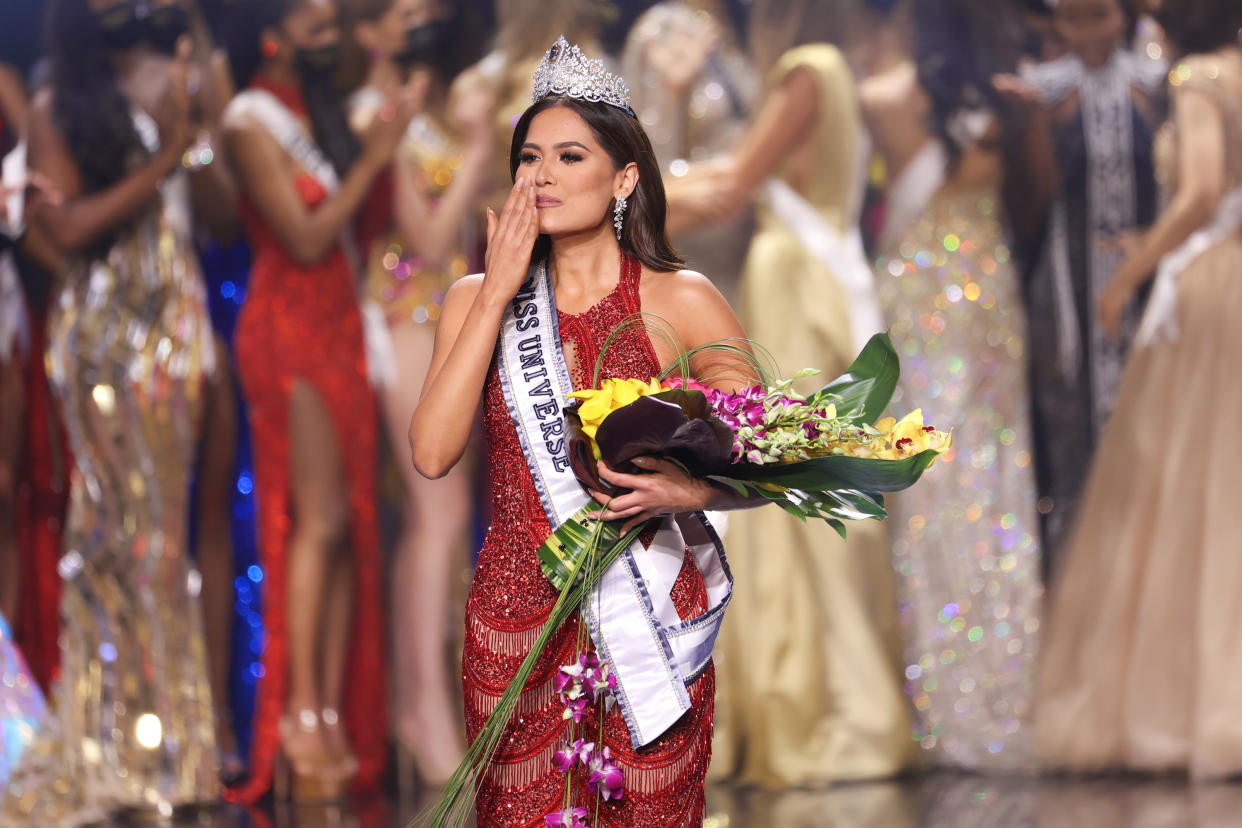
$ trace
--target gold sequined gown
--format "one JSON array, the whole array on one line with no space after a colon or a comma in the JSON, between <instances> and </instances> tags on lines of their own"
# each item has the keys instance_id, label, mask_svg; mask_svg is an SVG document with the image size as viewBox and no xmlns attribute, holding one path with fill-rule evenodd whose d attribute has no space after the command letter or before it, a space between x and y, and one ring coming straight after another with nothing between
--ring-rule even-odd
<instances>
[{"instance_id":1,"label":"gold sequined gown","mask_svg":"<svg viewBox=\"0 0 1242 828\"><path fill-rule=\"evenodd\" d=\"M420 325L434 324L438 319L448 288L469 271L467 255L475 240L472 226L466 225L461 228L459 250L445 268L429 267L415 254L407 249L398 232L385 229L368 242L366 292L383 310L390 327L394 329L411 322ZM442 125L427 114L420 114L412 120L398 151L412 162L417 170L419 188L434 202L441 197L464 162L463 152L457 139ZM384 101L383 93L373 87L364 87L350 96L351 117L363 130Z\"/></svg>"},{"instance_id":2,"label":"gold sequined gown","mask_svg":"<svg viewBox=\"0 0 1242 828\"><path fill-rule=\"evenodd\" d=\"M189 486L201 405L201 387L212 347L203 284L191 243L186 173L165 180L158 198L130 225L119 230L106 254L74 260L61 272L49 322L48 374L62 408L75 462L61 563L61 678L52 690L52 710L13 776L0 809L0 826L68 826L131 808L170 813L177 806L215 799L218 791L212 710L198 597L199 577L187 555ZM154 143L155 125L138 117L139 134Z\"/></svg>"},{"instance_id":3,"label":"gold sequined gown","mask_svg":"<svg viewBox=\"0 0 1242 828\"><path fill-rule=\"evenodd\" d=\"M824 523L801 523L776 508L731 513L727 543L735 579L734 596L716 648L719 690L713 772L732 775L740 782L779 787L888 776L899 772L911 759L910 723L901 689L894 587L885 526L877 522L852 522L846 542ZM843 373L854 357L848 316L839 284L765 204L759 206L758 225L742 277L743 313L748 336L771 351L785 374L813 366L829 378ZM851 73L839 51L826 44L793 49L781 59L769 81L773 86L796 67L808 67L817 77L821 98L815 138L818 163L802 194L840 229L854 197L859 117Z\"/></svg>"},{"instance_id":4,"label":"gold sequined gown","mask_svg":"<svg viewBox=\"0 0 1242 828\"><path fill-rule=\"evenodd\" d=\"M1023 770L1031 765L1028 726L1038 642L1042 591L1025 351L1025 321L1018 280L998 213L1001 204L999 166L995 181L972 185L943 184L905 226L888 228L876 269L877 289L901 363L901 381L891 409L899 414L920 406L928 423L954 431L953 447L918 486L888 497L893 563L898 573L901 628L905 651L905 689L915 710L915 737L927 764L982 770Z\"/></svg>"},{"instance_id":5,"label":"gold sequined gown","mask_svg":"<svg viewBox=\"0 0 1242 828\"><path fill-rule=\"evenodd\" d=\"M1048 637L1040 677L1036 732L1039 757L1049 766L1078 770L1120 767L1145 771L1186 771L1199 779L1242 775L1242 553L1238 524L1238 464L1242 456L1242 433L1236 424L1242 401L1236 368L1242 345L1242 236L1235 234L1208 249L1185 268L1177 282L1177 339L1160 339L1132 350L1111 420L1106 428L1064 556L1065 565L1051 591ZM1235 59L1199 58L1175 69L1174 98L1193 90L1219 108L1225 125L1225 191L1242 186L1242 73ZM1157 140L1156 161L1165 189L1176 188L1176 130L1166 127Z\"/></svg>"}]
</instances>

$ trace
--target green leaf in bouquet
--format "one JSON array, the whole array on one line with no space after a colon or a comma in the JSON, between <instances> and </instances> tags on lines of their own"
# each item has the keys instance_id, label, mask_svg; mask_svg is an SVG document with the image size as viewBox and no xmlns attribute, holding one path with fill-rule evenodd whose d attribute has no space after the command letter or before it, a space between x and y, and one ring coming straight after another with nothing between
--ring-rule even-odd
<instances>
[{"instance_id":1,"label":"green leaf in bouquet","mask_svg":"<svg viewBox=\"0 0 1242 828\"><path fill-rule=\"evenodd\" d=\"M730 476L758 483L769 483L787 488L818 492L848 490L879 493L899 491L912 486L939 455L935 450L928 450L901 460L889 460L839 455L820 457L796 462L766 465L738 465L730 468Z\"/></svg>"},{"instance_id":2,"label":"green leaf in bouquet","mask_svg":"<svg viewBox=\"0 0 1242 828\"><path fill-rule=\"evenodd\" d=\"M839 416L845 417L857 412L857 421L870 425L878 420L891 401L899 378L900 368L898 356L890 338L885 332L871 338L845 374L832 381L813 394L808 401L813 405L835 402Z\"/></svg>"},{"instance_id":3,"label":"green leaf in bouquet","mask_svg":"<svg viewBox=\"0 0 1242 828\"><path fill-rule=\"evenodd\" d=\"M706 479L719 483L726 486L739 495L744 497L748 495L752 489L746 483L733 478L720 475L707 475Z\"/></svg>"}]
</instances>

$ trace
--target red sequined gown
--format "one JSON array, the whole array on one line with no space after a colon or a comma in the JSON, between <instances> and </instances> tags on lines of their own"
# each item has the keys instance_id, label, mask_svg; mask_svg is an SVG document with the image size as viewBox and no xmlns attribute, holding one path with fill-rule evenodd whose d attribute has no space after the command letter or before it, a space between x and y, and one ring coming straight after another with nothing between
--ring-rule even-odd
<instances>
[{"instance_id":1,"label":"red sequined gown","mask_svg":"<svg viewBox=\"0 0 1242 828\"><path fill-rule=\"evenodd\" d=\"M493 361L486 383L484 419L492 479L493 521L481 551L467 605L463 677L468 735L473 740L537 637L558 595L540 571L536 552L551 531L524 458ZM576 617L553 638L530 678L492 767L478 794L477 811L479 828L543 828L546 814L561 809L566 777L553 766L552 757L569 732L552 685L558 666L575 660L579 624ZM703 817L703 782L710 755L714 694L714 668L710 668L689 688L694 707L655 743L636 753L618 707L606 719L604 742L624 771L624 799L604 804L600 812L603 825L649 828L700 825ZM581 315L559 314L562 343L572 363L571 376L575 388L591 387L594 366L604 340L622 319L640 311L638 263L626 256L617 288L600 302ZM620 337L609 347L602 376L649 379L661 370L648 336L639 330ZM683 619L702 613L708 606L702 578L689 555L673 588L674 603ZM574 784L576 804L594 810L594 796L586 792L584 775ZM598 722L593 709L582 722Z\"/></svg>"},{"instance_id":2,"label":"red sequined gown","mask_svg":"<svg viewBox=\"0 0 1242 828\"><path fill-rule=\"evenodd\" d=\"M377 416L374 397L368 382L361 319L356 300L353 276L340 246L313 266L299 266L252 204L243 199L242 212L253 250L252 270L246 299L238 320L235 349L241 383L250 414L254 450L260 558L263 570L263 621L267 635L256 699L250 779L227 796L235 801L252 802L268 790L279 745L278 725L285 708L288 687L287 594L286 578L287 544L291 527L290 453L288 436L290 396L296 380L306 380L325 405L334 424L348 481L351 552L356 580L345 706L342 714L349 741L359 761L354 792L372 792L379 787L386 759L386 683L379 546L375 507ZM302 172L294 183L307 206L313 208L329 195L314 177ZM256 82L296 112L305 111L297 91Z\"/></svg>"}]
</instances>

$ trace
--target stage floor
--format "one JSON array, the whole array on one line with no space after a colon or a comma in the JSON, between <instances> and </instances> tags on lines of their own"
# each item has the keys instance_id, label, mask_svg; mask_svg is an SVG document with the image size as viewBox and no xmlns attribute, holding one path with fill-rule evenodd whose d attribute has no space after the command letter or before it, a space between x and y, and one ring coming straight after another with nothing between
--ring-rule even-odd
<instances>
[{"instance_id":1,"label":"stage floor","mask_svg":"<svg viewBox=\"0 0 1242 828\"><path fill-rule=\"evenodd\" d=\"M1176 779L1144 777L1109 777L1094 779L996 778L941 773L887 782L844 784L824 790L799 790L776 793L719 786L709 788L707 828L1032 828L1232 828L1242 825L1242 784L1190 785ZM250 810L224 807L181 817L170 824L208 828L399 828L409 823L422 803L395 799L355 802L348 806L288 806Z\"/></svg>"}]
</instances>

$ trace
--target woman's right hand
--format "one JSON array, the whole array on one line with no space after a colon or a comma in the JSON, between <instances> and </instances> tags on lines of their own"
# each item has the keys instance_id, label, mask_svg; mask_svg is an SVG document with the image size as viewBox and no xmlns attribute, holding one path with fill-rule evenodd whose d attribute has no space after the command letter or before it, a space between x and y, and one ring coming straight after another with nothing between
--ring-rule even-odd
<instances>
[{"instance_id":1,"label":"woman's right hand","mask_svg":"<svg viewBox=\"0 0 1242 828\"><path fill-rule=\"evenodd\" d=\"M188 44L179 44L179 49L168 70L165 89L153 116L159 130L161 148L179 160L195 139L196 133L192 121L193 98L189 90L191 65Z\"/></svg>"},{"instance_id":2,"label":"woman's right hand","mask_svg":"<svg viewBox=\"0 0 1242 828\"><path fill-rule=\"evenodd\" d=\"M515 295L526 278L535 242L538 237L539 220L533 181L527 177L518 177L498 218L492 210L487 210L487 246L485 260L485 274L481 293L493 300L507 301Z\"/></svg>"},{"instance_id":3,"label":"woman's right hand","mask_svg":"<svg viewBox=\"0 0 1242 828\"><path fill-rule=\"evenodd\" d=\"M387 165L393 158L410 122L420 109L427 90L427 78L421 73L415 73L402 87L387 95L384 103L377 111L362 137L362 157L368 159L380 168Z\"/></svg>"}]
</instances>

